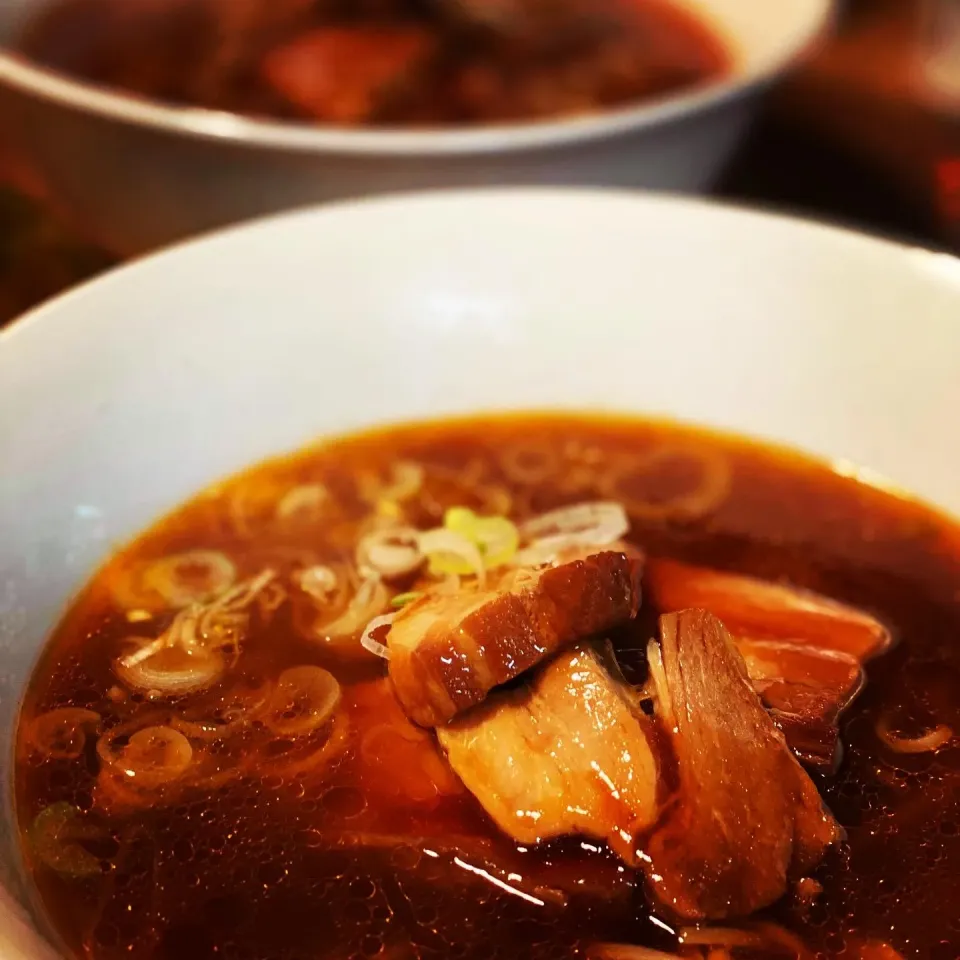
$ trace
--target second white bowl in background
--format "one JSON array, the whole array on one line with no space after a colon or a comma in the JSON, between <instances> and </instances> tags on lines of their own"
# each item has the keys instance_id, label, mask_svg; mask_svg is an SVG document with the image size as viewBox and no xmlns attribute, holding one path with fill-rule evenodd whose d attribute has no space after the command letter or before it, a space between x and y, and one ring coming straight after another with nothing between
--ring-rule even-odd
<instances>
[{"instance_id":1,"label":"second white bowl in background","mask_svg":"<svg viewBox=\"0 0 960 960\"><path fill-rule=\"evenodd\" d=\"M711 25L728 42L736 61L731 75L711 87L582 118L510 126L422 131L347 130L256 120L225 113L166 106L85 84L41 68L0 49L0 112L5 118L6 133L45 180L54 198L88 237L120 255L133 255L234 221L315 202L430 187L537 184L614 186L697 192L709 189L739 140L765 87L809 47L828 22L833 0L677 0ZM0 5L0 44L9 43L26 20L51 0L8 0Z\"/></svg>"}]
</instances>

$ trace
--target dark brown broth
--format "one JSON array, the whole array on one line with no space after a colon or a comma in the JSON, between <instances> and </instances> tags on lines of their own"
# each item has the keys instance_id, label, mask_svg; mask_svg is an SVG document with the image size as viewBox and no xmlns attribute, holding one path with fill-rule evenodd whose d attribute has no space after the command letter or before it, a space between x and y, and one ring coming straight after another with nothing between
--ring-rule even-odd
<instances>
[{"instance_id":1,"label":"dark brown broth","mask_svg":"<svg viewBox=\"0 0 960 960\"><path fill-rule=\"evenodd\" d=\"M103 85L159 100L282 119L351 125L420 126L506 122L585 113L711 83L730 71L731 56L714 32L683 10L664 0L612 0L609 25L592 30L573 30L565 41L542 49L542 30L510 37L466 25L450 12L456 5L439 0L318 0L314 3L285 0L59 0L28 25L18 47L45 66ZM428 46L432 53L408 66L399 65L394 78L372 83L392 47L382 34L369 45L370 30L399 30ZM223 14L231 2L261 12L262 26L234 24ZM339 32L333 43L301 58L295 44L319 35L317 31ZM313 66L322 58L337 84L319 78ZM344 52L359 35L361 44Z\"/></svg>"},{"instance_id":2,"label":"dark brown broth","mask_svg":"<svg viewBox=\"0 0 960 960\"><path fill-rule=\"evenodd\" d=\"M870 940L888 942L904 956L944 960L960 956L960 756L956 743L932 755L896 757L880 746L873 727L886 712L905 730L941 723L960 731L960 530L927 509L790 454L679 427L640 421L536 416L406 427L351 438L265 465L203 494L145 534L93 581L56 630L34 675L24 705L15 785L22 824L57 800L91 807L95 765L92 750L76 761L32 760L22 738L29 719L57 706L87 706L116 721L159 711L157 705L111 701L112 661L129 628L103 585L130 560L199 547L226 550L247 576L269 564L281 569L299 549L329 560L356 536L356 524L366 511L354 492L357 473L405 458L463 471L468 464L482 464L485 484L510 491L515 519L606 493L596 481L633 456L668 449L675 452L627 491L650 502L697 487L697 455L730 468L729 494L707 518L685 522L635 519L631 537L650 552L792 581L873 611L892 627L901 642L893 652L869 667L869 685L842 724L846 758L838 775L817 781L830 807L849 832L849 845L817 871L825 892L809 910L787 901L767 913L825 956L858 956L853 945ZM606 854L590 852L574 840L517 853L467 795L415 802L399 797L387 778L359 780L355 743L331 775L298 779L266 772L269 755L257 754L260 776L187 793L173 806L112 816L104 854L113 866L96 879L64 880L42 866L33 871L41 900L66 944L95 958L348 958L563 958L577 955L595 941L629 942L671 949L676 942L652 921L640 886ZM295 633L286 607L247 641L233 674L256 680L301 662L327 665L345 684L348 710L359 730L387 703L369 692L382 667L372 659L341 665ZM344 518L340 525L273 528L255 518L293 485L320 481L335 493ZM471 866L501 862L525 880L560 887L579 877L587 891L562 908L544 896L544 906L508 893L451 860L450 843ZM552 477L531 486L510 481L502 472L503 459L527 464L554 460ZM450 489L417 506L411 519L421 527L437 521L440 508L464 501L464 492ZM647 609L636 626L617 636L625 660L649 633L654 612ZM377 851L330 843L365 833L427 840L389 841ZM237 490L242 490L252 538L239 538L229 519ZM236 746L234 760L265 747L261 740ZM205 692L185 702L201 712L215 694Z\"/></svg>"}]
</instances>

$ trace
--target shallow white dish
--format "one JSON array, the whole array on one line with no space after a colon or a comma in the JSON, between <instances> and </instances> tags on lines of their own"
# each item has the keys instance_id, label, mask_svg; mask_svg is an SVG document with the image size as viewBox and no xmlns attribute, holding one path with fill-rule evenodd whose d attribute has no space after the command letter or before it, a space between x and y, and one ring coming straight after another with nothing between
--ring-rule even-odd
<instances>
[{"instance_id":1,"label":"shallow white dish","mask_svg":"<svg viewBox=\"0 0 960 960\"><path fill-rule=\"evenodd\" d=\"M0 335L0 774L9 791L10 736L18 697L40 647L69 597L108 553L162 513L220 476L328 433L387 421L489 409L533 407L609 408L669 415L792 444L832 459L841 471L858 462L960 515L960 447L953 427L960 404L960 261L806 223L683 200L599 192L498 191L399 198L302 212L223 233L129 266L41 308ZM0 870L0 956L13 960L41 956L39 942L13 900L22 895L5 791Z\"/></svg>"},{"instance_id":2,"label":"shallow white dish","mask_svg":"<svg viewBox=\"0 0 960 960\"><path fill-rule=\"evenodd\" d=\"M127 257L208 229L264 213L327 200L430 187L534 184L624 186L690 191L707 190L736 145L764 88L809 47L828 21L834 0L675 0L713 25L735 53L736 64L730 78L704 89L587 118L516 126L422 132L346 131L303 125L256 121L225 113L169 107L100 89L36 67L3 50L26 19L52 0L5 0L0 5L0 112L5 118L5 135L23 150L66 213L94 240Z\"/></svg>"}]
</instances>

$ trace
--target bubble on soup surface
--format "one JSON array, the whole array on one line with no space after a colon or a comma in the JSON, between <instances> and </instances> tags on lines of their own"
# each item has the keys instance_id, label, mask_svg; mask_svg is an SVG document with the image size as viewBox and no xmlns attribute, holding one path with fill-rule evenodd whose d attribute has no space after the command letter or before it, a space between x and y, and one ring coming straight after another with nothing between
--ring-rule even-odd
<instances>
[{"instance_id":1,"label":"bubble on soup surface","mask_svg":"<svg viewBox=\"0 0 960 960\"><path fill-rule=\"evenodd\" d=\"M189 840L182 838L178 838L174 843L171 849L172 854L175 859L181 862L188 862L194 859L196 855L196 851L193 845Z\"/></svg>"},{"instance_id":2,"label":"bubble on soup surface","mask_svg":"<svg viewBox=\"0 0 960 960\"><path fill-rule=\"evenodd\" d=\"M417 923L421 926L430 927L436 923L439 917L439 910L436 903L424 902L415 907L414 913Z\"/></svg>"},{"instance_id":3,"label":"bubble on soup surface","mask_svg":"<svg viewBox=\"0 0 960 960\"><path fill-rule=\"evenodd\" d=\"M342 919L346 922L357 924L368 923L372 918L372 911L370 905L363 901L354 899L349 901L344 907L342 913Z\"/></svg>"},{"instance_id":4,"label":"bubble on soup surface","mask_svg":"<svg viewBox=\"0 0 960 960\"><path fill-rule=\"evenodd\" d=\"M377 892L377 886L371 878L367 877L358 877L350 882L348 889L350 896L358 900L368 900L374 897Z\"/></svg>"},{"instance_id":5,"label":"bubble on soup surface","mask_svg":"<svg viewBox=\"0 0 960 960\"><path fill-rule=\"evenodd\" d=\"M366 798L362 792L356 788L345 786L338 786L331 788L324 793L321 802L325 812L340 817L347 819L359 816L367 809L368 805Z\"/></svg>"},{"instance_id":6,"label":"bubble on soup surface","mask_svg":"<svg viewBox=\"0 0 960 960\"><path fill-rule=\"evenodd\" d=\"M423 851L414 845L401 844L392 850L390 856L390 862L397 870L413 870L420 864L424 857Z\"/></svg>"},{"instance_id":7,"label":"bubble on soup surface","mask_svg":"<svg viewBox=\"0 0 960 960\"><path fill-rule=\"evenodd\" d=\"M361 953L366 958L372 958L376 957L383 951L384 945L382 937L371 934L364 936L361 942Z\"/></svg>"}]
</instances>

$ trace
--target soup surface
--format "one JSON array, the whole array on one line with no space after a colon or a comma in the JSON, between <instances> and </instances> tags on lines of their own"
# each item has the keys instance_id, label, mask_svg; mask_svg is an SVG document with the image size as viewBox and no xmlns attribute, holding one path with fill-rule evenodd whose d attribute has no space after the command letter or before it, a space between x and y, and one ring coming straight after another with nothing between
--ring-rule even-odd
<instances>
[{"instance_id":1,"label":"soup surface","mask_svg":"<svg viewBox=\"0 0 960 960\"><path fill-rule=\"evenodd\" d=\"M657 423L538 415L419 425L343 439L263 465L208 490L145 534L100 571L60 624L41 658L22 707L15 783L25 856L47 915L69 949L89 958L439 958L656 958L847 957L875 960L960 957L960 705L960 531L932 512L805 459L734 440ZM523 672L521 644L504 661L512 677L501 691L432 686L418 701L400 671L406 638L425 609L433 631L467 589L475 619L485 590L522 590L570 569L569 583L551 594L552 612L563 606L587 562L562 559L594 538L590 550L621 564L644 555L642 604L599 635L613 642L547 651L549 617L539 620L535 666ZM646 729L655 776L656 825L606 834L595 825L643 804L639 752L606 761L600 740L546 738L560 708L516 751L505 748L518 704L535 716L552 672L570 665L566 724L585 701L600 712L605 679L580 699L574 680L592 670L626 691L605 742ZM781 803L786 780L815 787L846 834L827 833L816 854L764 888L750 850L765 847L764 804ZM669 650L679 639L686 689L692 687L689 617L656 623L691 598L726 622L745 663L712 714L709 691L683 710ZM552 778L572 740L601 777L626 775L597 806L573 759L558 794L573 828L549 831ZM730 845L721 864L712 864L709 831L731 797L762 802L722 824ZM691 773L684 765L685 729L699 715L713 740ZM757 738L766 745L747 766L738 755L711 781L711 757ZM687 811L676 860L658 833L678 807ZM501 614L481 624L489 647L511 626ZM834 714L858 692L860 662L866 660L867 687L840 716L838 750ZM605 597L578 593L569 623ZM752 726L725 732L730 715L752 711ZM810 776L787 754L780 728ZM728 636L711 619L703 636ZM763 776L773 755L783 776ZM810 655L825 671L794 665ZM725 642L707 666L719 671ZM454 640L470 631L454 618ZM835 823L825 811L815 829Z\"/></svg>"},{"instance_id":2,"label":"soup surface","mask_svg":"<svg viewBox=\"0 0 960 960\"><path fill-rule=\"evenodd\" d=\"M57 0L27 30L20 45L25 54L54 69L151 98L269 117L344 125L420 126L506 122L581 114L712 82L729 69L731 59L719 40L693 17L664 0L385 0L99 0Z\"/></svg>"}]
</instances>

